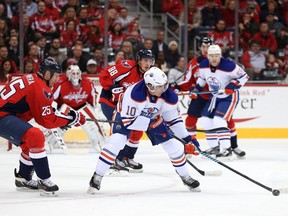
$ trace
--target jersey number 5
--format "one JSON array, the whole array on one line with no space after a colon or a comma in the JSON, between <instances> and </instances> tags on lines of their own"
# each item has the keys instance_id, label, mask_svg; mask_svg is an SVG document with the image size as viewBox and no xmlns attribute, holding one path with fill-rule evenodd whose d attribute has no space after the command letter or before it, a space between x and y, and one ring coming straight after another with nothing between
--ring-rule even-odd
<instances>
[{"instance_id":1,"label":"jersey number 5","mask_svg":"<svg viewBox=\"0 0 288 216\"><path fill-rule=\"evenodd\" d=\"M10 97L16 93L16 89L15 86L18 85L19 85L19 89L24 89L25 87L25 85L22 79L17 79L13 81L9 84L9 86L10 90L6 88L7 89L3 89L3 91L1 93L1 98L4 100L8 99Z\"/></svg>"}]
</instances>

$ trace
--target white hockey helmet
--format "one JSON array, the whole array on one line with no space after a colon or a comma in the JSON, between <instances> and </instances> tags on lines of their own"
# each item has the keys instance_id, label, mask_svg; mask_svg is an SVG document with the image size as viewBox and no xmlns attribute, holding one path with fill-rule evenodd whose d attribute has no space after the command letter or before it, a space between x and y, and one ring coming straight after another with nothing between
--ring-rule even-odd
<instances>
[{"instance_id":1,"label":"white hockey helmet","mask_svg":"<svg viewBox=\"0 0 288 216\"><path fill-rule=\"evenodd\" d=\"M68 79L72 84L74 86L78 86L81 81L81 75L82 73L79 67L80 66L74 65L70 65L66 71L66 75Z\"/></svg>"},{"instance_id":2,"label":"white hockey helmet","mask_svg":"<svg viewBox=\"0 0 288 216\"><path fill-rule=\"evenodd\" d=\"M218 54L222 55L222 53L221 49L219 45L210 45L207 52L208 55L213 54Z\"/></svg>"},{"instance_id":3,"label":"white hockey helmet","mask_svg":"<svg viewBox=\"0 0 288 216\"><path fill-rule=\"evenodd\" d=\"M164 86L164 90L165 92L168 88L168 80L166 75L162 70L157 67L152 67L147 71L145 72L144 76L144 80L146 85L152 93L153 92L154 92L157 86Z\"/></svg>"}]
</instances>

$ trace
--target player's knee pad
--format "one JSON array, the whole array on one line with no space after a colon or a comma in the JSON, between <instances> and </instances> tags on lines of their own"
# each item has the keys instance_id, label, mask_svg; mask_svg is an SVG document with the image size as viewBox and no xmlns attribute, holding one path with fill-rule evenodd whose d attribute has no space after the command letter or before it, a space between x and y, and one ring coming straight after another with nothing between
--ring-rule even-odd
<instances>
[{"instance_id":1,"label":"player's knee pad","mask_svg":"<svg viewBox=\"0 0 288 216\"><path fill-rule=\"evenodd\" d=\"M115 154L115 158L121 149L122 150L124 148L127 138L127 136L122 134L116 133L110 136L107 142L107 143L104 148L108 150L114 154Z\"/></svg>"},{"instance_id":2,"label":"player's knee pad","mask_svg":"<svg viewBox=\"0 0 288 216\"><path fill-rule=\"evenodd\" d=\"M198 120L198 117L190 115L189 114L186 118L185 123L185 127L186 125L187 130L192 129L196 129L196 124Z\"/></svg>"},{"instance_id":3,"label":"player's knee pad","mask_svg":"<svg viewBox=\"0 0 288 216\"><path fill-rule=\"evenodd\" d=\"M24 135L22 141L26 144L29 149L40 149L44 148L44 146L45 138L43 133L39 128L33 127L29 129L28 129Z\"/></svg>"},{"instance_id":4,"label":"player's knee pad","mask_svg":"<svg viewBox=\"0 0 288 216\"><path fill-rule=\"evenodd\" d=\"M202 119L203 125L206 130L213 129L214 128L213 119L203 116Z\"/></svg>"},{"instance_id":5,"label":"player's knee pad","mask_svg":"<svg viewBox=\"0 0 288 216\"><path fill-rule=\"evenodd\" d=\"M129 138L129 142L131 142L133 144L139 144L139 142L143 134L143 131L132 131L130 134Z\"/></svg>"},{"instance_id":6,"label":"player's knee pad","mask_svg":"<svg viewBox=\"0 0 288 216\"><path fill-rule=\"evenodd\" d=\"M213 118L213 123L215 128L222 127L227 127L227 121L223 118L216 116Z\"/></svg>"},{"instance_id":7,"label":"player's knee pad","mask_svg":"<svg viewBox=\"0 0 288 216\"><path fill-rule=\"evenodd\" d=\"M161 144L164 150L166 151L170 158L176 158L183 155L184 153L184 149L183 145L178 142L175 141L175 139L171 139Z\"/></svg>"}]
</instances>

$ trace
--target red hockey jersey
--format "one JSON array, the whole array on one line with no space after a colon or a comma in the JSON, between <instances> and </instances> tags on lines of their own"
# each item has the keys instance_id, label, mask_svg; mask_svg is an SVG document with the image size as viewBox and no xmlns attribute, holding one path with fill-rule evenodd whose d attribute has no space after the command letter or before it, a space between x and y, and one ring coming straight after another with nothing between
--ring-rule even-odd
<instances>
[{"instance_id":1,"label":"red hockey jersey","mask_svg":"<svg viewBox=\"0 0 288 216\"><path fill-rule=\"evenodd\" d=\"M111 106L115 106L116 102L112 102L111 98L112 98L111 88L113 88L113 86L123 87L125 92L127 87L141 80L143 75L139 70L137 66L138 65L136 61L130 60L123 60L121 61L115 65L106 67L101 73L99 79L100 83L103 88L100 98L99 102L103 102Z\"/></svg>"},{"instance_id":2,"label":"red hockey jersey","mask_svg":"<svg viewBox=\"0 0 288 216\"><path fill-rule=\"evenodd\" d=\"M92 81L85 77L82 77L80 84L77 88L73 86L66 76L65 75L66 78L59 82L55 84L54 89L53 87L54 98L56 102L57 102L59 107L64 104L66 104L76 110L80 109L81 107L85 106L86 102L93 106L94 108L95 104L96 91Z\"/></svg>"},{"instance_id":3,"label":"red hockey jersey","mask_svg":"<svg viewBox=\"0 0 288 216\"><path fill-rule=\"evenodd\" d=\"M63 116L57 116L54 112L52 108L53 96L52 91L40 77L36 74L28 74L16 79L9 83L1 90L0 97L0 117L8 115L14 115L26 121L30 121L33 117L37 123L42 126L49 129L63 126L67 125L69 121Z\"/></svg>"}]
</instances>

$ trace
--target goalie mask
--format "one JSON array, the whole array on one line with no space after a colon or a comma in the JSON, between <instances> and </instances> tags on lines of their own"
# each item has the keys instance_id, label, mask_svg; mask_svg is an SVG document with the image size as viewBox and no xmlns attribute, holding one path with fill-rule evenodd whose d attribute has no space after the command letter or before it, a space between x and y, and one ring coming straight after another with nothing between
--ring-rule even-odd
<instances>
[{"instance_id":1,"label":"goalie mask","mask_svg":"<svg viewBox=\"0 0 288 216\"><path fill-rule=\"evenodd\" d=\"M145 72L144 76L144 80L147 87L150 92L155 92L156 88L159 86L163 86L164 88L162 93L166 91L168 88L168 80L166 74L160 69L156 67L152 67L146 72Z\"/></svg>"},{"instance_id":2,"label":"goalie mask","mask_svg":"<svg viewBox=\"0 0 288 216\"><path fill-rule=\"evenodd\" d=\"M66 73L66 75L68 79L72 84L74 86L78 86L80 84L81 80L81 75L82 73L79 67L80 66L74 65L70 65L67 70Z\"/></svg>"}]
</instances>

